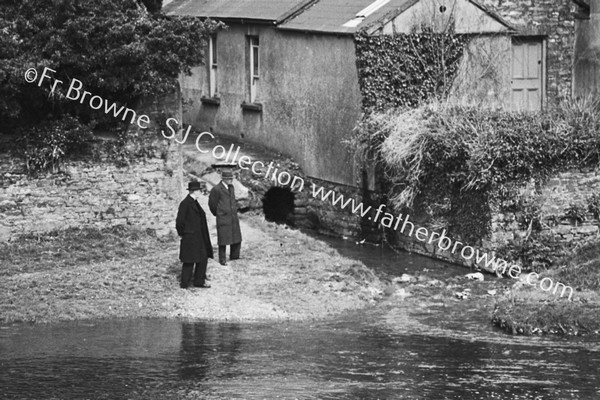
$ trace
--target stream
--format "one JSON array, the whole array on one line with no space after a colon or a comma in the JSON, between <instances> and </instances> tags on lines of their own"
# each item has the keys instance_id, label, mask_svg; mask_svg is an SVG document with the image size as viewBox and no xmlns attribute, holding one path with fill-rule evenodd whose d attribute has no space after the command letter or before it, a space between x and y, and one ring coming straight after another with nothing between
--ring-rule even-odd
<instances>
[{"instance_id":1,"label":"stream","mask_svg":"<svg viewBox=\"0 0 600 400\"><path fill-rule=\"evenodd\" d=\"M239 323L193 322L160 319L104 320L32 325L18 324L0 327L0 398L5 399L399 399L600 399L600 341L583 338L540 337L513 337L490 326L489 316L465 311L462 319L444 319L439 312L413 318L400 311L393 300L369 309L344 314L332 320L315 322ZM392 275L437 268L441 277L464 273L468 270L415 255L399 254L376 246L357 246L352 242L326 239L344 255L358 258L377 271Z\"/></svg>"}]
</instances>

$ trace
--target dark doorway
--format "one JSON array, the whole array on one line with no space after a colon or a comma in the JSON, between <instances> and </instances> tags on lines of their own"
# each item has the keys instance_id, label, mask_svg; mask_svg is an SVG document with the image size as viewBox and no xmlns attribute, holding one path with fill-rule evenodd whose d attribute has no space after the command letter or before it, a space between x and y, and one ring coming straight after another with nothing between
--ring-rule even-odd
<instances>
[{"instance_id":1,"label":"dark doorway","mask_svg":"<svg viewBox=\"0 0 600 400\"><path fill-rule=\"evenodd\" d=\"M294 195L289 188L273 187L267 191L263 199L263 209L266 220L271 222L284 223L292 226L294 222Z\"/></svg>"}]
</instances>

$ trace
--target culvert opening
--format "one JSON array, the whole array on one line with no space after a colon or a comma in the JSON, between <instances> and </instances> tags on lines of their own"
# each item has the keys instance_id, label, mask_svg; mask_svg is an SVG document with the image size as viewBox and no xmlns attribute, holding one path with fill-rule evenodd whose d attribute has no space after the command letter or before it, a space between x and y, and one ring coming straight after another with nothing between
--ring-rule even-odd
<instances>
[{"instance_id":1,"label":"culvert opening","mask_svg":"<svg viewBox=\"0 0 600 400\"><path fill-rule=\"evenodd\" d=\"M295 196L289 188L273 187L267 191L263 199L263 210L266 220L271 222L284 223L292 226L294 222L294 200Z\"/></svg>"}]
</instances>

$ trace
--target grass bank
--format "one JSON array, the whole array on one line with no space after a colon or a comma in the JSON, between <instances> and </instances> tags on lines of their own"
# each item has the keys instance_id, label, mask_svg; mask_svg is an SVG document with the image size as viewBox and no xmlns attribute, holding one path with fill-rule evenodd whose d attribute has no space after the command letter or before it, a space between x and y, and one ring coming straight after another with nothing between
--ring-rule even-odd
<instances>
[{"instance_id":1,"label":"grass bank","mask_svg":"<svg viewBox=\"0 0 600 400\"><path fill-rule=\"evenodd\" d=\"M325 317L342 311L365 307L377 301L381 295L384 286L375 275L361 263L341 256L326 244L297 231L263 221L261 217L244 215L241 222L243 235L242 258L223 266L209 259L208 272L212 288L185 290L179 289L178 237L157 238L152 232L122 226L106 229L72 229L40 235L24 235L0 246L0 323L8 323L21 321L36 322L106 318L162 317L217 320L312 319ZM214 224L210 225L211 237L216 238Z\"/></svg>"},{"instance_id":2,"label":"grass bank","mask_svg":"<svg viewBox=\"0 0 600 400\"><path fill-rule=\"evenodd\" d=\"M538 288L519 285L497 303L491 323L513 334L543 334L547 333L573 335L600 335L600 240L581 247L567 260L562 263L563 267L550 270L540 275L540 279L544 277L549 277L555 282L561 282L576 289L570 302L566 297L560 298L552 294L543 292Z\"/></svg>"}]
</instances>

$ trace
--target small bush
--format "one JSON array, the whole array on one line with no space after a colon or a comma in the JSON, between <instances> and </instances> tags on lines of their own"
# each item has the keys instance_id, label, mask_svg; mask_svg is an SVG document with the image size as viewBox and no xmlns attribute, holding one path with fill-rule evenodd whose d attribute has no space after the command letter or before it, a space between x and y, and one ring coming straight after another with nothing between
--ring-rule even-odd
<instances>
[{"instance_id":1,"label":"small bush","mask_svg":"<svg viewBox=\"0 0 600 400\"><path fill-rule=\"evenodd\" d=\"M88 148L89 142L92 137L92 132L90 127L79 122L79 119L66 115L58 120L47 121L27 130L19 140L28 171L30 174L48 170L55 172L59 170L60 166L64 159L72 155L83 152Z\"/></svg>"}]
</instances>

